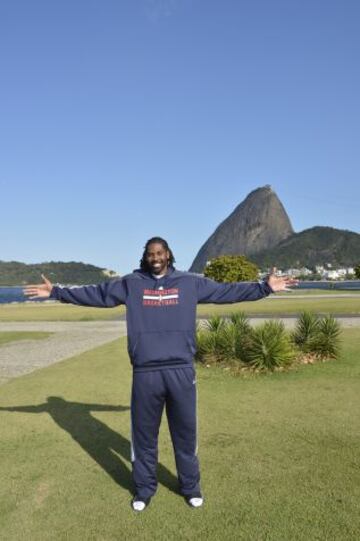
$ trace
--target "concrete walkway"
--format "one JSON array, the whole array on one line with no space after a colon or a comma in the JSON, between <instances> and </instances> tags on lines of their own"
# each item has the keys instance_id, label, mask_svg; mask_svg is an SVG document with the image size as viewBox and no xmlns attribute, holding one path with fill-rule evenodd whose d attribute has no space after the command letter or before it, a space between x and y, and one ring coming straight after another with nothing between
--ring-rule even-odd
<instances>
[{"instance_id":1,"label":"concrete walkway","mask_svg":"<svg viewBox=\"0 0 360 541\"><path fill-rule=\"evenodd\" d=\"M46 339L34 340L23 340L16 342L11 342L0 347L0 384L14 377L20 376L92 349L105 343L126 335L126 321L62 322L42 322L0 322L0 332L17 331L46 331L56 333Z\"/></svg>"}]
</instances>

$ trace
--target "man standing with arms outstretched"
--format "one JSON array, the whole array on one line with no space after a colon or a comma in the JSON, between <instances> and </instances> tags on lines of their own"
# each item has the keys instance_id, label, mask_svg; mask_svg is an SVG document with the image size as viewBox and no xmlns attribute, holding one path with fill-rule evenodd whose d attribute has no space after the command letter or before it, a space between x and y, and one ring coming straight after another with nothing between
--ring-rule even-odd
<instances>
[{"instance_id":1,"label":"man standing with arms outstretched","mask_svg":"<svg viewBox=\"0 0 360 541\"><path fill-rule=\"evenodd\" d=\"M121 278L99 284L76 287L55 286L43 275L44 284L25 287L24 293L31 298L39 297L56 299L61 302L96 307L113 307L124 303L127 308L128 351L133 367L133 377L131 401L131 457L134 483L136 492L131 504L135 511L143 511L158 488L156 473L158 436L162 413L165 405L175 455L180 491L191 507L202 507L203 498L200 488L200 476L197 452L196 384L193 360L196 349L196 304L201 303L229 303L258 300L274 292L287 290L289 286L296 285L297 281L287 277L278 277L272 274L264 281L254 282L219 283L195 274L174 269L174 256L166 241L159 237L153 237L146 244L139 269Z\"/></svg>"}]
</instances>

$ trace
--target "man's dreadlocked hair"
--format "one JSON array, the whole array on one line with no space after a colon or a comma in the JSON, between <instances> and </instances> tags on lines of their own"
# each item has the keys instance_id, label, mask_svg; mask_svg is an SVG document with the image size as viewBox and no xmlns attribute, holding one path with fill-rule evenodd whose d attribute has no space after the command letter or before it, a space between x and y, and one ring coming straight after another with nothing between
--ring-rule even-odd
<instances>
[{"instance_id":1,"label":"man's dreadlocked hair","mask_svg":"<svg viewBox=\"0 0 360 541\"><path fill-rule=\"evenodd\" d=\"M157 243L161 244L163 248L169 252L168 266L173 267L173 266L175 262L175 258L169 246L168 245L167 241L160 237L153 237L147 241L144 250L142 258L140 261L140 266L141 270L148 272L150 271L150 269L146 260L147 251L149 246L152 244Z\"/></svg>"}]
</instances>

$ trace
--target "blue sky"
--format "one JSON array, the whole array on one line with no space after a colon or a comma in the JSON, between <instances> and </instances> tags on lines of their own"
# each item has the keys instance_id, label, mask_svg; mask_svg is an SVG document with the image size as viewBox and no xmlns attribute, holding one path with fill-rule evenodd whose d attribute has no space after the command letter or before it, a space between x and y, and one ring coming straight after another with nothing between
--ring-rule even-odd
<instances>
[{"instance_id":1,"label":"blue sky","mask_svg":"<svg viewBox=\"0 0 360 541\"><path fill-rule=\"evenodd\" d=\"M356 0L61 0L0 0L0 151L0 259L37 263L45 261L82 261L126 273L137 267L146 239L159 234L169 241L181 270L190 266L199 248L222 220L255 188L270 184L284 204L296 232L320 224L359 232L360 170L360 32L360 2Z\"/></svg>"}]
</instances>

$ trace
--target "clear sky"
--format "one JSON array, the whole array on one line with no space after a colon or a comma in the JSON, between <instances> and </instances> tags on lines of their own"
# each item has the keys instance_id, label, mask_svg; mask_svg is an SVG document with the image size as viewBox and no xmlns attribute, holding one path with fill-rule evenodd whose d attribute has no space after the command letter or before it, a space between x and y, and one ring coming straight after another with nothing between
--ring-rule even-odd
<instances>
[{"instance_id":1,"label":"clear sky","mask_svg":"<svg viewBox=\"0 0 360 541\"><path fill-rule=\"evenodd\" d=\"M359 232L360 174L360 0L0 0L0 201L0 260L36 263L47 261L81 261L113 269L123 274L137 267L146 239L157 234L166 238L174 252L179 270L189 268L199 248L222 220L254 189L269 183L285 206L296 232L319 224Z\"/></svg>"}]
</instances>

